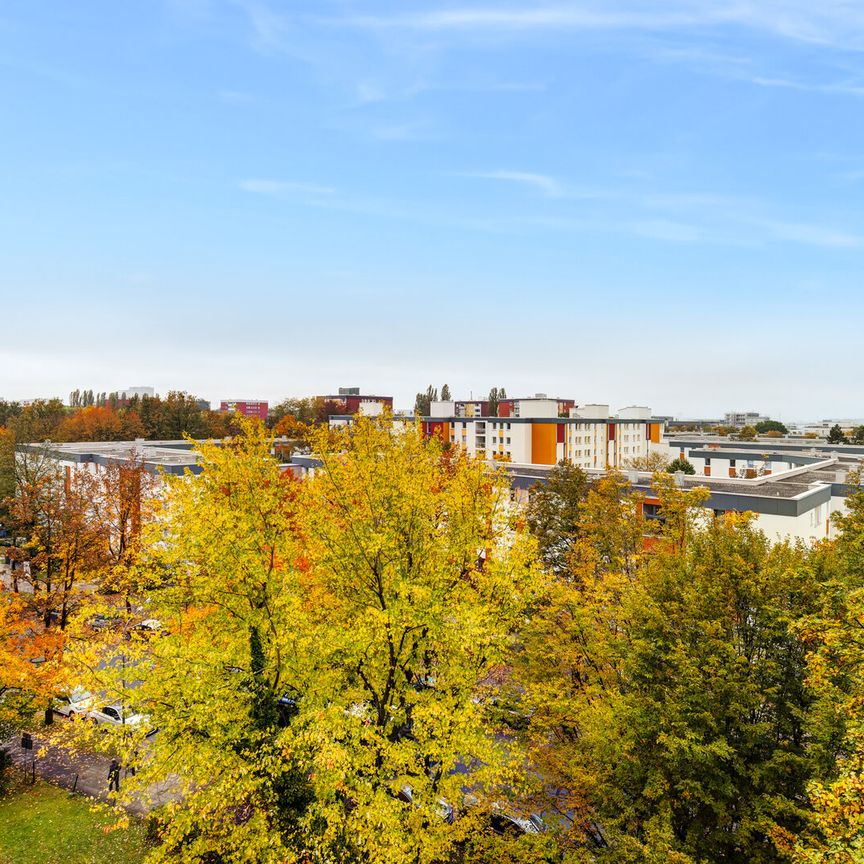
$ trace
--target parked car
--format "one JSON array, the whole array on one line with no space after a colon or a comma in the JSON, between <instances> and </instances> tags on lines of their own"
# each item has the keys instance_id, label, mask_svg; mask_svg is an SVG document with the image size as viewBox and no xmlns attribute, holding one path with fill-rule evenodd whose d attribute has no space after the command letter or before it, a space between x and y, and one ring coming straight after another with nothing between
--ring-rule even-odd
<instances>
[{"instance_id":1,"label":"parked car","mask_svg":"<svg viewBox=\"0 0 864 864\"><path fill-rule=\"evenodd\" d=\"M489 825L493 832L500 835L516 837L526 834L535 834L544 831L544 824L541 817L534 813L524 816L503 809L498 805L493 805L493 809L490 815Z\"/></svg>"},{"instance_id":2,"label":"parked car","mask_svg":"<svg viewBox=\"0 0 864 864\"><path fill-rule=\"evenodd\" d=\"M118 616L108 616L101 614L97 614L90 618L87 623L92 629L99 630L103 630L114 629L118 627L122 624L122 617Z\"/></svg>"},{"instance_id":3,"label":"parked car","mask_svg":"<svg viewBox=\"0 0 864 864\"><path fill-rule=\"evenodd\" d=\"M136 624L132 627L132 631L142 636L148 636L157 634L164 635L168 635L163 628L160 620L151 618L152 619L146 619Z\"/></svg>"},{"instance_id":4,"label":"parked car","mask_svg":"<svg viewBox=\"0 0 864 864\"><path fill-rule=\"evenodd\" d=\"M52 708L53 712L72 720L89 712L93 706L93 698L90 692L81 687L75 687L70 693L58 695L52 702Z\"/></svg>"},{"instance_id":5,"label":"parked car","mask_svg":"<svg viewBox=\"0 0 864 864\"><path fill-rule=\"evenodd\" d=\"M119 703L115 703L94 708L87 713L86 718L98 725L127 726L134 727L146 721L145 716L138 713L128 705L124 706Z\"/></svg>"}]
</instances>

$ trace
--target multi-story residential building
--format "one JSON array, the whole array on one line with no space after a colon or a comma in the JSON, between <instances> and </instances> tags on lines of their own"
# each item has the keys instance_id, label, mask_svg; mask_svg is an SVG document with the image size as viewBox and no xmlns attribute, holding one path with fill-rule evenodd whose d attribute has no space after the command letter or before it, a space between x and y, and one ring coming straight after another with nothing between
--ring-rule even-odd
<instances>
[{"instance_id":1,"label":"multi-story residential building","mask_svg":"<svg viewBox=\"0 0 864 864\"><path fill-rule=\"evenodd\" d=\"M269 405L268 401L263 400L245 399L238 399L234 400L222 400L220 404L220 412L225 413L237 413L247 417L256 417L264 421L268 419Z\"/></svg>"},{"instance_id":2,"label":"multi-story residential building","mask_svg":"<svg viewBox=\"0 0 864 864\"><path fill-rule=\"evenodd\" d=\"M646 457L653 447L661 447L662 423L651 417L650 408L628 407L611 416L608 405L571 406L567 417L559 417L563 400L535 397L511 400L513 414L499 417L455 415L452 402L432 402L429 418L422 418L424 434L437 436L483 458L526 465L553 465L564 459L584 468L600 469L626 467L634 461Z\"/></svg>"},{"instance_id":3,"label":"multi-story residential building","mask_svg":"<svg viewBox=\"0 0 864 864\"><path fill-rule=\"evenodd\" d=\"M378 416L386 410L393 411L393 396L361 395L359 387L340 387L337 395L329 395L317 397L327 402L334 403L338 409L335 416L344 418L360 414L368 416Z\"/></svg>"}]
</instances>

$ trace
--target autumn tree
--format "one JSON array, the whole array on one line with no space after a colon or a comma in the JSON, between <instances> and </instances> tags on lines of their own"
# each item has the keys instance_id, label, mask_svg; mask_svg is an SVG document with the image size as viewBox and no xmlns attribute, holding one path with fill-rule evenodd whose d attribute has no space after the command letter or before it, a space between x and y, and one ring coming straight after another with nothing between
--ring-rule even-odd
<instances>
[{"instance_id":1,"label":"autumn tree","mask_svg":"<svg viewBox=\"0 0 864 864\"><path fill-rule=\"evenodd\" d=\"M140 554L142 526L149 521L155 508L159 479L149 471L141 460L133 454L127 458L110 462L97 475L91 501L91 521L97 526L105 545L106 563L102 583L104 589L122 594L128 611L137 583L133 570Z\"/></svg>"},{"instance_id":2,"label":"autumn tree","mask_svg":"<svg viewBox=\"0 0 864 864\"><path fill-rule=\"evenodd\" d=\"M14 496L8 504L10 528L16 544L7 548L7 553L17 567L14 584L17 590L21 581L28 583L29 589L23 596L30 611L37 615L45 628L56 626L63 630L80 603L79 586L83 580L96 581L106 562L106 546L103 528L94 518L97 488L95 477L85 469L66 473L56 464L50 453L38 448L30 448L19 456Z\"/></svg>"},{"instance_id":3,"label":"autumn tree","mask_svg":"<svg viewBox=\"0 0 864 864\"><path fill-rule=\"evenodd\" d=\"M62 638L55 634L45 634L28 616L21 596L12 592L0 583L0 743L7 741L12 734L26 726L36 712L47 707L50 697L60 685Z\"/></svg>"},{"instance_id":4,"label":"autumn tree","mask_svg":"<svg viewBox=\"0 0 864 864\"><path fill-rule=\"evenodd\" d=\"M291 417L296 422L307 425L313 424L316 419L314 400L310 398L288 398L271 407L268 416L268 425L272 428L276 427L284 418Z\"/></svg>"},{"instance_id":5,"label":"autumn tree","mask_svg":"<svg viewBox=\"0 0 864 864\"><path fill-rule=\"evenodd\" d=\"M783 860L773 839L777 832L800 832L808 823L805 794L808 781L821 770L817 751L810 751L806 721L811 700L805 687L806 650L792 627L799 616L819 606L819 587L806 568L804 549L782 543L772 547L746 514L715 519L701 506L706 492L678 490L670 477L656 476L656 493L661 501L653 545L618 556L608 553L622 546L605 540L606 525L622 521L621 502L612 497L606 516L595 514L571 556L571 575L559 580L530 626L516 680L524 687L534 765L547 784L538 806L567 814L560 844L579 860L619 862L773 862ZM634 524L632 504L623 520L626 525Z\"/></svg>"},{"instance_id":6,"label":"autumn tree","mask_svg":"<svg viewBox=\"0 0 864 864\"><path fill-rule=\"evenodd\" d=\"M505 766L519 764L518 747L490 735L479 694L488 676L506 660L535 583L532 544L512 510L505 478L459 452L448 452L413 426L394 434L389 422L360 418L345 434L317 431L313 446L323 465L302 483L283 473L269 454L271 442L258 425L244 424L245 434L222 446L201 445L203 473L192 482L170 478L153 553L161 563L148 578L170 573L153 596L154 609L171 634L150 643L138 698L160 730L135 780L141 786L175 771L186 800L163 814L162 841L153 860L212 861L441 862L474 831L487 803L500 795ZM471 782L475 806L462 811L465 782Z\"/></svg>"},{"instance_id":7,"label":"autumn tree","mask_svg":"<svg viewBox=\"0 0 864 864\"><path fill-rule=\"evenodd\" d=\"M641 471L646 471L652 473L659 471L666 471L669 465L669 460L667 455L661 452L655 451L651 451L643 456L633 457L626 461L626 467Z\"/></svg>"},{"instance_id":8,"label":"autumn tree","mask_svg":"<svg viewBox=\"0 0 864 864\"><path fill-rule=\"evenodd\" d=\"M16 444L14 434L11 430L0 426L0 528L7 528L8 504L14 495L16 478L15 462L16 458Z\"/></svg>"},{"instance_id":9,"label":"autumn tree","mask_svg":"<svg viewBox=\"0 0 864 864\"><path fill-rule=\"evenodd\" d=\"M52 439L58 427L67 414L67 410L62 401L56 398L48 400L37 400L23 407L13 423L16 440L20 443L31 442L41 442Z\"/></svg>"},{"instance_id":10,"label":"autumn tree","mask_svg":"<svg viewBox=\"0 0 864 864\"><path fill-rule=\"evenodd\" d=\"M144 437L145 429L136 412L132 411L119 412L107 407L93 407L79 408L62 420L54 434L54 440L63 441L110 441L133 440L139 437Z\"/></svg>"},{"instance_id":11,"label":"autumn tree","mask_svg":"<svg viewBox=\"0 0 864 864\"><path fill-rule=\"evenodd\" d=\"M785 833L777 837L780 847L787 850L798 864L859 864L864 858L864 671L864 648L860 636L864 614L864 492L859 488L847 498L847 513L835 517L840 531L838 539L817 549L816 557L826 588L826 598L822 608L800 624L802 637L810 647L808 683L817 701L813 724L823 740L835 733L836 739L827 756L836 758L832 771L814 780L808 791L815 811L815 829L802 836Z\"/></svg>"}]
</instances>

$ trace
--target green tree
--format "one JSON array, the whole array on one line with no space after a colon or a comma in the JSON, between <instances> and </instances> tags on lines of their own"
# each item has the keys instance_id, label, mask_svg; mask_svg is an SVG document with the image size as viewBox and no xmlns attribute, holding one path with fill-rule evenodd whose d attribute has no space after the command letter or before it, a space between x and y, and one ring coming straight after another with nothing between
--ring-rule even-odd
<instances>
[{"instance_id":1,"label":"green tree","mask_svg":"<svg viewBox=\"0 0 864 864\"><path fill-rule=\"evenodd\" d=\"M567 462L560 462L549 474L545 481L537 484L531 489L527 513L528 524L532 533L537 539L541 561L550 573L560 574L569 570L569 557L574 544L579 536L581 506L590 488L590 481L583 470Z\"/></svg>"},{"instance_id":2,"label":"green tree","mask_svg":"<svg viewBox=\"0 0 864 864\"><path fill-rule=\"evenodd\" d=\"M488 397L488 416L498 416L498 413L500 402L507 398L506 390L504 388L492 387Z\"/></svg>"},{"instance_id":3,"label":"green tree","mask_svg":"<svg viewBox=\"0 0 864 864\"><path fill-rule=\"evenodd\" d=\"M826 755L836 757L835 770L814 780L808 791L815 813L815 830L798 837L791 833L781 836L781 848L791 849L793 860L802 864L859 864L864 858L864 807L864 716L861 705L864 700L864 647L860 635L864 613L864 492L859 488L847 497L845 514L835 516L840 533L835 542L820 546L813 555L827 593L823 608L800 624L801 635L810 649L808 683L817 701L811 725L819 738L833 743Z\"/></svg>"},{"instance_id":4,"label":"green tree","mask_svg":"<svg viewBox=\"0 0 864 864\"><path fill-rule=\"evenodd\" d=\"M15 418L19 416L22 410L20 403L16 402L9 402L0 398L0 426L7 427L11 425Z\"/></svg>"},{"instance_id":5,"label":"green tree","mask_svg":"<svg viewBox=\"0 0 864 864\"><path fill-rule=\"evenodd\" d=\"M714 519L702 508L705 492L683 492L657 475L663 518L650 555L635 552L620 561L601 554L604 525L619 518L621 504L610 498L605 518L593 519L572 555L572 575L556 584L530 626L517 676L530 717L529 732L534 763L547 783L537 807L556 808L573 816L560 844L578 860L602 862L723 862L754 864L783 860L771 838L778 832L800 833L807 825L805 786L820 768L809 751L805 720L811 701L804 684L806 649L790 627L801 615L819 606L819 588L805 565L805 549L785 544L771 546L746 515Z\"/></svg>"},{"instance_id":6,"label":"green tree","mask_svg":"<svg viewBox=\"0 0 864 864\"><path fill-rule=\"evenodd\" d=\"M858 444L864 444L864 425L860 425L855 427L852 431L852 439L853 443Z\"/></svg>"},{"instance_id":7,"label":"green tree","mask_svg":"<svg viewBox=\"0 0 864 864\"><path fill-rule=\"evenodd\" d=\"M764 434L770 432L777 432L785 436L788 432L787 427L782 422L770 419L756 423L755 429L758 434Z\"/></svg>"},{"instance_id":8,"label":"green tree","mask_svg":"<svg viewBox=\"0 0 864 864\"><path fill-rule=\"evenodd\" d=\"M839 424L834 424L829 431L827 439L828 443L833 444L844 444L849 443Z\"/></svg>"},{"instance_id":9,"label":"green tree","mask_svg":"<svg viewBox=\"0 0 864 864\"><path fill-rule=\"evenodd\" d=\"M686 459L679 456L670 463L666 469L667 472L673 474L678 472L682 472L687 475L695 475L695 467Z\"/></svg>"},{"instance_id":10,"label":"green tree","mask_svg":"<svg viewBox=\"0 0 864 864\"><path fill-rule=\"evenodd\" d=\"M441 389L441 401L451 401L452 398L451 393L449 386L445 383Z\"/></svg>"},{"instance_id":11,"label":"green tree","mask_svg":"<svg viewBox=\"0 0 864 864\"><path fill-rule=\"evenodd\" d=\"M429 385L425 393L417 393L415 400L414 413L422 417L430 416L431 406L432 402L438 401L438 390L431 385Z\"/></svg>"},{"instance_id":12,"label":"green tree","mask_svg":"<svg viewBox=\"0 0 864 864\"><path fill-rule=\"evenodd\" d=\"M281 473L260 425L244 424L244 434L225 446L201 446L204 471L194 482L170 478L151 552L158 557L145 578L168 574L150 609L168 626L169 635L140 649L135 639L118 641L113 654L139 651L142 684L134 695L159 729L132 783L143 786L173 771L182 787L185 804L166 813L153 860L214 861L443 862L476 830L487 798L502 795L507 765L522 766L518 746L495 739L486 723L477 687L508 658L534 588L533 544L511 510L507 481L481 463L424 438L418 425L394 433L389 423L360 418L345 436L319 429L312 444L324 465L302 485ZM466 775L468 769L478 804L452 821L445 818L447 807L461 808ZM93 685L107 690L119 664L108 662L103 647ZM141 736L132 734L112 743L131 755Z\"/></svg>"}]
</instances>

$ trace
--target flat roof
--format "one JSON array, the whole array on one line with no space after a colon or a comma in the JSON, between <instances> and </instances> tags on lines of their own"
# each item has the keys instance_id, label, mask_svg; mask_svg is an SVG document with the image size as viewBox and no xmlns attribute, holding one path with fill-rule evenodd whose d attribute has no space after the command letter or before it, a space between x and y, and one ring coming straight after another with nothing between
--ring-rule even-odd
<instances>
[{"instance_id":1,"label":"flat roof","mask_svg":"<svg viewBox=\"0 0 864 864\"><path fill-rule=\"evenodd\" d=\"M157 474L160 470L166 473L181 474L188 468L193 473L201 473L198 455L193 450L195 443L185 440L137 440L131 441L97 442L37 442L18 445L18 450L45 451L56 460L84 464L94 464L103 465L127 462L131 460L140 461L146 470Z\"/></svg>"}]
</instances>

